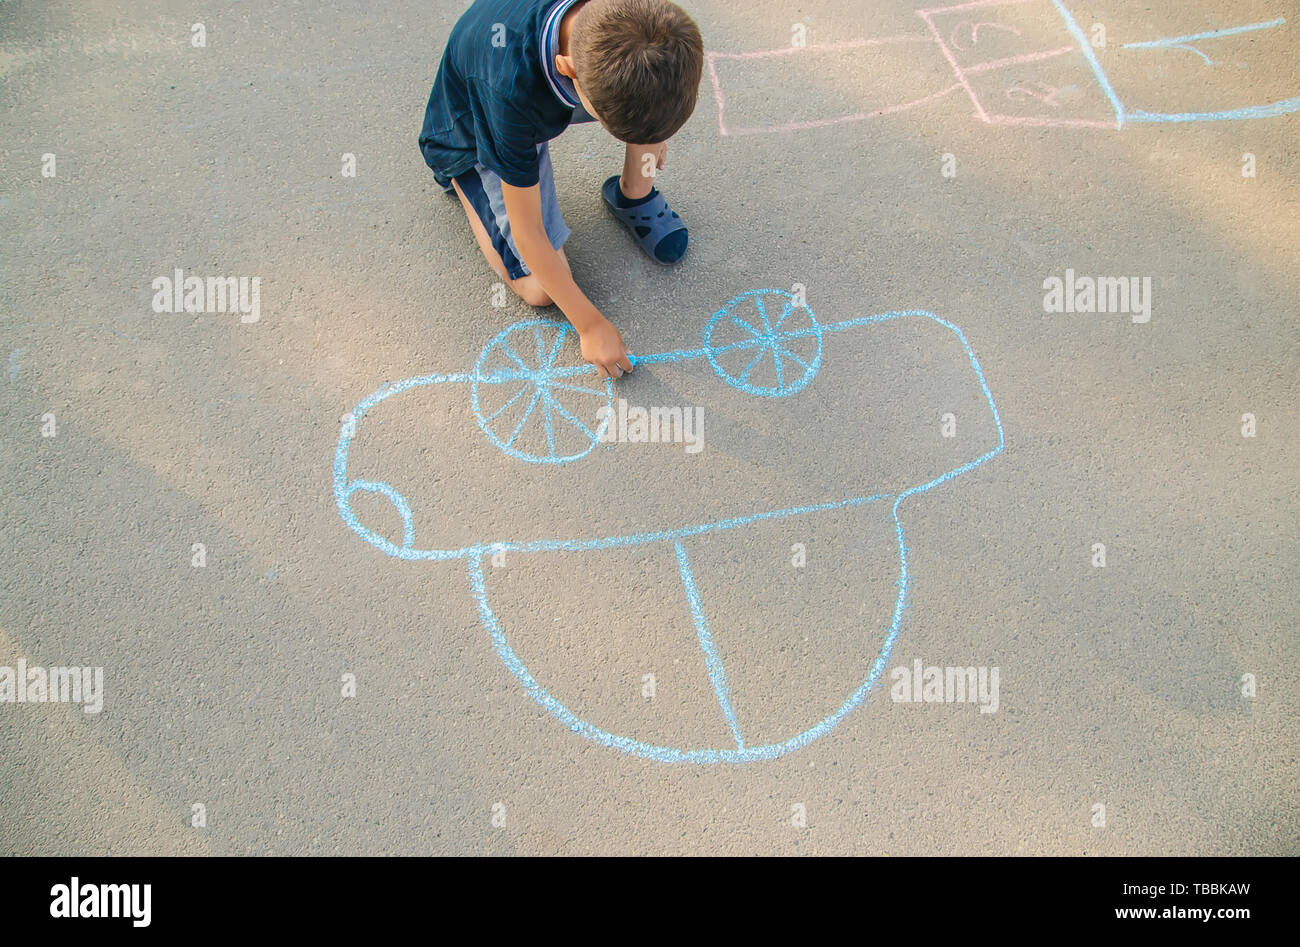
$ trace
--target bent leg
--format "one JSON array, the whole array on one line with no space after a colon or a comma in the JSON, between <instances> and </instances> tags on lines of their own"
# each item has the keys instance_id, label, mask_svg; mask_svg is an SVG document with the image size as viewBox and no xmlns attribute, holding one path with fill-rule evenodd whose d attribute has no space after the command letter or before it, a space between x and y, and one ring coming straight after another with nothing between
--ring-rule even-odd
<instances>
[{"instance_id":1,"label":"bent leg","mask_svg":"<svg viewBox=\"0 0 1300 947\"><path fill-rule=\"evenodd\" d=\"M533 274L527 274L515 279L510 278L500 255L495 248L482 221L457 181L453 179L452 183L464 209L482 254L492 268L507 286L527 304L537 307L552 306L553 301ZM562 248L558 251L567 268L569 266Z\"/></svg>"}]
</instances>

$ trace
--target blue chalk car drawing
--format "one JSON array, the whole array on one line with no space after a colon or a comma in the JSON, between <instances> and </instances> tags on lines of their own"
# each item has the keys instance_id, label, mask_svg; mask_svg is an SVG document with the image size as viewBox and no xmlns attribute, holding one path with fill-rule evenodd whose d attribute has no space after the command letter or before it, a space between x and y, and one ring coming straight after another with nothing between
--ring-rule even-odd
<instances>
[{"instance_id":1,"label":"blue chalk car drawing","mask_svg":"<svg viewBox=\"0 0 1300 947\"><path fill-rule=\"evenodd\" d=\"M592 365L566 363L561 357L574 330L567 324L540 318L513 324L487 343L469 373L416 375L381 387L344 416L334 463L334 494L341 518L358 536L391 557L406 560L463 561L479 614L501 660L537 703L573 731L604 746L662 762L737 763L772 759L805 746L830 731L868 696L886 668L909 598L908 552L898 510L905 500L953 479L996 457L1005 448L1002 424L979 363L960 328L929 312L900 311L822 324L803 300L781 290L762 289L741 293L716 312L703 329L700 347L635 357L635 366L705 359L722 382L759 398L790 398L815 381L830 340L839 333L896 320L924 319L944 327L959 340L996 425L998 443L980 457L898 492L846 497L815 505L758 511L751 514L645 532L589 538L524 538L505 536L459 548L423 548L417 544L412 509L402 494L387 482L348 477L349 451L361 423L373 407L406 390L429 385L465 387L473 415L484 437L511 459L532 464L567 464L579 461L599 444L612 412L613 384L607 379L598 382ZM781 742L747 745L732 707L724 667L710 633L706 611L692 573L687 545L691 537L768 520L891 501L899 558L898 591L887 636L865 679L824 719ZM688 749L653 744L614 734L578 716L541 686L517 655L489 602L483 560L498 552L593 551L654 543L672 545L711 684L736 745ZM360 523L351 503L358 491L386 497L402 520L402 540L397 544ZM508 406L525 405L519 421L503 422ZM588 409L570 410L575 398L588 402ZM583 419L605 417L600 425Z\"/></svg>"}]
</instances>

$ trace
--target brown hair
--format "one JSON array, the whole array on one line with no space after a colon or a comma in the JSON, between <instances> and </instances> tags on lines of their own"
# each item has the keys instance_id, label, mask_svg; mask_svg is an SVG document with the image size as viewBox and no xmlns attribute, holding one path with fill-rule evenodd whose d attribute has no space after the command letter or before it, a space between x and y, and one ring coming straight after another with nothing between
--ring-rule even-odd
<instances>
[{"instance_id":1,"label":"brown hair","mask_svg":"<svg viewBox=\"0 0 1300 947\"><path fill-rule=\"evenodd\" d=\"M703 65L703 44L697 25L681 8L667 0L589 0L577 13L570 40L570 52L581 89L610 133L623 142L635 144L657 144L673 136L694 111Z\"/></svg>"}]
</instances>

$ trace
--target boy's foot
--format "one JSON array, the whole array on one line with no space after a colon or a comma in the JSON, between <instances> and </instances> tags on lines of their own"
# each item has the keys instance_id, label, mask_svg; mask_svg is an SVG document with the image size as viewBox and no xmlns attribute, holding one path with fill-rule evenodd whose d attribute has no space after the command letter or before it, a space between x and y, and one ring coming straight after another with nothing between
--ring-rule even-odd
<instances>
[{"instance_id":1,"label":"boy's foot","mask_svg":"<svg viewBox=\"0 0 1300 947\"><path fill-rule=\"evenodd\" d=\"M647 254L661 264L672 264L681 259L687 249L688 231L676 213L671 210L660 192L653 188L645 198L631 199L624 196L619 185L620 175L615 174L602 185L602 195L609 208L629 229Z\"/></svg>"}]
</instances>

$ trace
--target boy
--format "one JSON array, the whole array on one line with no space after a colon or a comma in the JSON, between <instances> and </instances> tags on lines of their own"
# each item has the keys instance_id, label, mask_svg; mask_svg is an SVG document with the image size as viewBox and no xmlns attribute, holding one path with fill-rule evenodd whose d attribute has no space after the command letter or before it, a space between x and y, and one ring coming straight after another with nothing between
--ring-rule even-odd
<instances>
[{"instance_id":1,"label":"boy","mask_svg":"<svg viewBox=\"0 0 1300 947\"><path fill-rule=\"evenodd\" d=\"M484 256L501 278L526 302L533 306L558 305L578 332L583 356L606 377L632 371L632 361L620 334L575 284L561 246L570 234L557 205L547 142L570 124L595 120L626 145L622 174L610 177L601 189L605 202L657 262L674 263L685 253L688 231L652 184L653 171L666 165L666 141L686 122L694 108L703 65L702 39L693 20L670 0L476 0L452 30L433 87L419 141L424 157L439 184L459 197Z\"/></svg>"}]
</instances>

